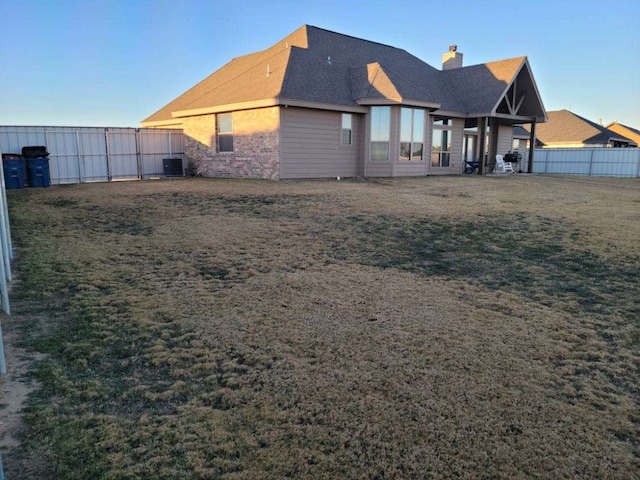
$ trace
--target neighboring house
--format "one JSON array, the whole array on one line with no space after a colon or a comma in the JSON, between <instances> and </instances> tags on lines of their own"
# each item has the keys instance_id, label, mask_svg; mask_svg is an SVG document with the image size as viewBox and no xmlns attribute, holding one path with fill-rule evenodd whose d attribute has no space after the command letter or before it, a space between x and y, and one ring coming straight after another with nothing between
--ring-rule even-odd
<instances>
[{"instance_id":1,"label":"neighboring house","mask_svg":"<svg viewBox=\"0 0 640 480\"><path fill-rule=\"evenodd\" d=\"M570 148L593 147L637 147L635 142L618 133L567 110L549 111L547 122L538 126L536 130L536 146L546 148ZM529 128L525 124L524 128L529 132Z\"/></svg>"},{"instance_id":2,"label":"neighboring house","mask_svg":"<svg viewBox=\"0 0 640 480\"><path fill-rule=\"evenodd\" d=\"M631 140L637 145L635 146L640 146L640 130L621 124L617 122L613 122L606 126L607 129Z\"/></svg>"},{"instance_id":3,"label":"neighboring house","mask_svg":"<svg viewBox=\"0 0 640 480\"><path fill-rule=\"evenodd\" d=\"M513 124L545 122L546 114L527 57L522 57L466 67L462 67L462 55L453 45L443 57L443 71L432 67L404 50L305 25L268 49L234 59L142 122L142 126L182 128L186 136L185 155L202 175L209 176L256 177L276 179L291 178L424 175L462 173L464 160L489 158L489 168L497 153L503 154L511 149Z\"/></svg>"},{"instance_id":4,"label":"neighboring house","mask_svg":"<svg viewBox=\"0 0 640 480\"><path fill-rule=\"evenodd\" d=\"M528 148L531 135L530 131L519 125L513 127L513 137L512 150L522 152Z\"/></svg>"}]
</instances>

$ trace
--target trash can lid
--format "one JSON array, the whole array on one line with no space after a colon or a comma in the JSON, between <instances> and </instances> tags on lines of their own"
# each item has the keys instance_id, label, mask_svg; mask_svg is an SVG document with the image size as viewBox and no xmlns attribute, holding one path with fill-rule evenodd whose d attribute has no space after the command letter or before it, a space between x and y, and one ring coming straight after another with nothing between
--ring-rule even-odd
<instances>
[{"instance_id":1,"label":"trash can lid","mask_svg":"<svg viewBox=\"0 0 640 480\"><path fill-rule=\"evenodd\" d=\"M26 146L22 148L22 156L26 158L30 158L47 157L49 154L46 146Z\"/></svg>"}]
</instances>

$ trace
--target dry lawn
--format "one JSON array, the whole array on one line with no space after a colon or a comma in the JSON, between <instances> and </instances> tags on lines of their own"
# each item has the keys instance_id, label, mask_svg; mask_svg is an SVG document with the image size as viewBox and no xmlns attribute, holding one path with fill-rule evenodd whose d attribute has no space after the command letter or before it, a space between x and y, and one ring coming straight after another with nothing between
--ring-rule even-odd
<instances>
[{"instance_id":1,"label":"dry lawn","mask_svg":"<svg viewBox=\"0 0 640 480\"><path fill-rule=\"evenodd\" d=\"M3 454L8 479L211 479L636 478L640 469L640 278L640 184L637 179L581 179L515 176L489 178L476 176L388 180L275 182L201 179L85 185L8 192L18 258L15 266L19 279L11 292L15 315L6 326L34 358L29 377L41 385L26 409L20 445Z\"/></svg>"}]
</instances>

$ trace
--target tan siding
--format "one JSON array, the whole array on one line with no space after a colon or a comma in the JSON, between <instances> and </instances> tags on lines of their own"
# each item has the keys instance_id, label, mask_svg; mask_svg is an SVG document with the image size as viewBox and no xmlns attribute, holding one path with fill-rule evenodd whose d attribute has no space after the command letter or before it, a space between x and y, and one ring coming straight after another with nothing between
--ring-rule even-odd
<instances>
[{"instance_id":1,"label":"tan siding","mask_svg":"<svg viewBox=\"0 0 640 480\"><path fill-rule=\"evenodd\" d=\"M424 161L420 162L416 161L409 162L397 162L395 168L395 176L415 176L426 175L426 165Z\"/></svg>"},{"instance_id":2,"label":"tan siding","mask_svg":"<svg viewBox=\"0 0 640 480\"><path fill-rule=\"evenodd\" d=\"M388 177L392 176L392 162L368 162L366 170L366 176L371 177Z\"/></svg>"},{"instance_id":3,"label":"tan siding","mask_svg":"<svg viewBox=\"0 0 640 480\"><path fill-rule=\"evenodd\" d=\"M451 173L461 173L463 169L462 166L463 161L462 160L463 140L464 132L464 119L454 119L453 122L452 150L451 155L451 163L449 169Z\"/></svg>"},{"instance_id":4,"label":"tan siding","mask_svg":"<svg viewBox=\"0 0 640 480\"><path fill-rule=\"evenodd\" d=\"M352 114L352 146L344 146L340 144L341 134L341 113L337 112L289 107L281 110L282 115L281 128L281 178L351 177L361 175L360 162L363 138L362 133L362 115Z\"/></svg>"},{"instance_id":5,"label":"tan siding","mask_svg":"<svg viewBox=\"0 0 640 480\"><path fill-rule=\"evenodd\" d=\"M498 154L503 156L512 149L513 139L513 127L506 125L504 126L500 126L498 130L497 155Z\"/></svg>"}]
</instances>

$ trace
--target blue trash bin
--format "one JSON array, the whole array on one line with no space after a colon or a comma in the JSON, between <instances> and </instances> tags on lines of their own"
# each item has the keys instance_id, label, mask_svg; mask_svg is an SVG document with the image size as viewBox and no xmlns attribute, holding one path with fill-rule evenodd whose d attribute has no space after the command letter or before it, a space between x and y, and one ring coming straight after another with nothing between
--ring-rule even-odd
<instances>
[{"instance_id":1,"label":"blue trash bin","mask_svg":"<svg viewBox=\"0 0 640 480\"><path fill-rule=\"evenodd\" d=\"M3 166L5 181L5 185L7 189L21 189L25 187L25 166L23 158L12 158L10 159L3 159Z\"/></svg>"},{"instance_id":2,"label":"blue trash bin","mask_svg":"<svg viewBox=\"0 0 640 480\"><path fill-rule=\"evenodd\" d=\"M30 187L49 187L51 183L50 178L49 159L45 157L39 158L31 158L27 160L28 164L27 171L28 169L28 179Z\"/></svg>"}]
</instances>

